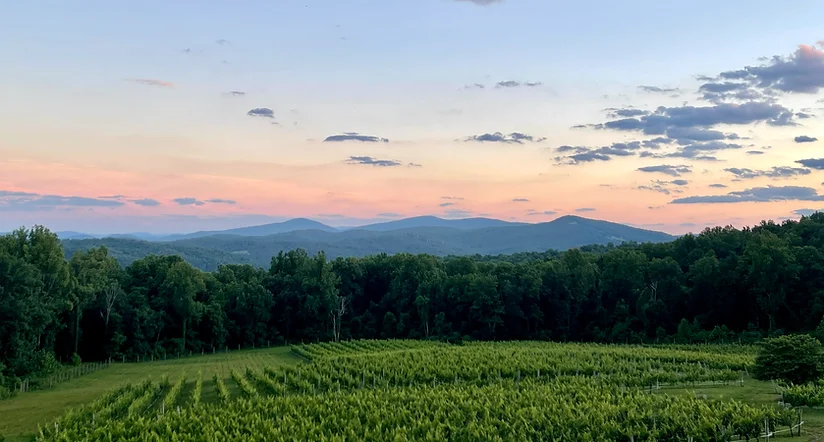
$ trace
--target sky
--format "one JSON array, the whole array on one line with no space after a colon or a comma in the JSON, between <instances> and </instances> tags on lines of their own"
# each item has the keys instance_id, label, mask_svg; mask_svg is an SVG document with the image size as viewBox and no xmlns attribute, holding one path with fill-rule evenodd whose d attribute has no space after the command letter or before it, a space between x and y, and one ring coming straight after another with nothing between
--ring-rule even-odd
<instances>
[{"instance_id":1,"label":"sky","mask_svg":"<svg viewBox=\"0 0 824 442\"><path fill-rule=\"evenodd\" d=\"M0 155L0 232L40 223L55 231L172 233L245 226L305 216L338 227L423 215L459 218L479 216L526 222L546 222L569 213L679 234L718 225L751 226L765 219L794 219L824 208L824 39L818 2L726 1L463 0L143 1L0 2Z\"/></svg>"}]
</instances>

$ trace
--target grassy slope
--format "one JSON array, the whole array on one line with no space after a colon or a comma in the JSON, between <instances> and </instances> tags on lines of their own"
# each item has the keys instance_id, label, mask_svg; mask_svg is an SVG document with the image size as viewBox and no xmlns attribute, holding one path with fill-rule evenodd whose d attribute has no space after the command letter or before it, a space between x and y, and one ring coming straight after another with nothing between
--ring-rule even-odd
<instances>
[{"instance_id":1,"label":"grassy slope","mask_svg":"<svg viewBox=\"0 0 824 442\"><path fill-rule=\"evenodd\" d=\"M204 384L203 401L210 400L214 395L212 377L214 373L219 373L224 377L227 386L234 387L229 374L231 369L245 370L246 367L257 368L282 364L295 364L301 360L291 352L289 346L269 349L235 351L222 354L200 356L175 360L140 363L117 363L106 369L77 378L59 385L52 389L30 392L0 402L0 435L6 436L7 441L30 440L28 436L36 432L38 425L47 423L62 415L68 409L80 406L97 398L103 394L130 382L137 383L149 377L158 379L165 374L173 381L184 371L188 381L183 393L188 395L199 370L203 370Z\"/></svg>"},{"instance_id":2,"label":"grassy slope","mask_svg":"<svg viewBox=\"0 0 824 442\"><path fill-rule=\"evenodd\" d=\"M299 358L290 352L288 346L271 349L251 350L157 362L116 364L109 368L66 382L53 389L33 392L0 402L0 434L5 435L7 442L28 441L39 425L49 422L63 414L66 409L80 406L97 398L104 393L129 382L138 382L150 377L156 379L165 374L173 381L183 372L187 373L187 383L182 392L182 397L188 397L191 393L198 370L202 370L204 379L203 402L213 402L216 397L212 375L220 372L233 397L239 395L236 385L228 375L232 367L243 371L246 367L259 368L280 364L294 364L300 362ZM746 379L744 386L711 386L691 388L668 388L660 390L660 394L683 395L705 395L709 398L720 399L732 399L755 405L774 405L781 397L774 392L770 383ZM805 426L802 436L793 438L783 437L778 440L792 442L824 442L824 410L804 409Z\"/></svg>"}]
</instances>

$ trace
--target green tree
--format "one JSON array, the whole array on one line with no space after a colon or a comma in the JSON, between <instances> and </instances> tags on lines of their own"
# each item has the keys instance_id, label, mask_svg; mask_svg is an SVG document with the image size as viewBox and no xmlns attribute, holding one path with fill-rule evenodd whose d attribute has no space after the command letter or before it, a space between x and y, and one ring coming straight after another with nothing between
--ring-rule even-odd
<instances>
[{"instance_id":1,"label":"green tree","mask_svg":"<svg viewBox=\"0 0 824 442\"><path fill-rule=\"evenodd\" d=\"M749 289L761 310L767 315L770 332L776 328L775 317L781 307L785 306L786 288L792 284L797 276L798 270L793 256L790 252L787 241L770 232L764 231L754 235L746 245L741 261L743 273L749 285Z\"/></svg>"},{"instance_id":2,"label":"green tree","mask_svg":"<svg viewBox=\"0 0 824 442\"><path fill-rule=\"evenodd\" d=\"M824 348L818 340L808 335L799 334L795 335L787 335L769 339L764 342L756 358L754 373L757 378L763 380L781 380L796 384L802 384L820 379L824 373Z\"/></svg>"},{"instance_id":3,"label":"green tree","mask_svg":"<svg viewBox=\"0 0 824 442\"><path fill-rule=\"evenodd\" d=\"M170 267L163 285L169 299L171 308L176 320L180 322L182 328L181 337L182 341L179 347L180 351L186 351L187 327L191 321L196 318L199 312L196 300L196 295L205 290L205 283L201 272L193 267L189 264L181 261L174 264Z\"/></svg>"},{"instance_id":4,"label":"green tree","mask_svg":"<svg viewBox=\"0 0 824 442\"><path fill-rule=\"evenodd\" d=\"M69 263L74 283L74 304L73 353L78 353L81 330L80 324L84 310L91 302L95 300L120 279L120 267L116 260L108 254L108 249L104 246L86 251L79 251L71 259Z\"/></svg>"}]
</instances>

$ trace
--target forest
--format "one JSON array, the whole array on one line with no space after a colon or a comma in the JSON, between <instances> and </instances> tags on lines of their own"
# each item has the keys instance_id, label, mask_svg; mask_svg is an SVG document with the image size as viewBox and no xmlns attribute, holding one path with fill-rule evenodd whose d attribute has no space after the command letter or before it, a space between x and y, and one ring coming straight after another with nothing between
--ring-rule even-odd
<instances>
[{"instance_id":1,"label":"forest","mask_svg":"<svg viewBox=\"0 0 824 442\"><path fill-rule=\"evenodd\" d=\"M46 375L64 363L113 359L159 358L229 349L356 338L408 338L463 342L473 340L537 340L632 343L753 342L765 336L804 331L824 336L824 212L795 221L765 222L751 228L716 227L666 243L586 247L562 252L530 253L506 256L441 257L405 254L329 259L322 252L312 256L300 249L274 255L268 269L245 265L221 265L216 272L201 272L178 256L144 256L123 269L104 247L78 252L67 261L57 236L41 225L0 236L0 384L10 385L18 379Z\"/></svg>"}]
</instances>

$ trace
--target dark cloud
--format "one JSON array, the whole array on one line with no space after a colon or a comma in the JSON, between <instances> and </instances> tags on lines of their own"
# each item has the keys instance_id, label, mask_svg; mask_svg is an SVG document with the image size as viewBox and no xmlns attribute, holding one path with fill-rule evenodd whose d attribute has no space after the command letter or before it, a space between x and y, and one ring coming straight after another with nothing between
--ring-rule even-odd
<instances>
[{"instance_id":1,"label":"dark cloud","mask_svg":"<svg viewBox=\"0 0 824 442\"><path fill-rule=\"evenodd\" d=\"M340 135L336 135L328 136L323 142L344 142L349 141L372 142L379 142L388 143L390 139L375 136L365 135L360 134L355 132L346 132Z\"/></svg>"},{"instance_id":2,"label":"dark cloud","mask_svg":"<svg viewBox=\"0 0 824 442\"><path fill-rule=\"evenodd\" d=\"M549 216L557 214L557 212L555 211L536 211L532 210L527 213L528 216Z\"/></svg>"},{"instance_id":3,"label":"dark cloud","mask_svg":"<svg viewBox=\"0 0 824 442\"><path fill-rule=\"evenodd\" d=\"M156 200L149 198L146 198L142 199L132 200L131 202L135 204L140 206L151 207L159 206L160 202Z\"/></svg>"},{"instance_id":4,"label":"dark cloud","mask_svg":"<svg viewBox=\"0 0 824 442\"><path fill-rule=\"evenodd\" d=\"M439 203L439 207L448 207L453 206L457 203L449 202Z\"/></svg>"},{"instance_id":5,"label":"dark cloud","mask_svg":"<svg viewBox=\"0 0 824 442\"><path fill-rule=\"evenodd\" d=\"M463 197L451 196L442 196L439 198L446 200L464 200L464 198Z\"/></svg>"},{"instance_id":6,"label":"dark cloud","mask_svg":"<svg viewBox=\"0 0 824 442\"><path fill-rule=\"evenodd\" d=\"M584 153L576 154L565 157L568 161L569 160L568 164L578 164L586 162L601 161L607 161L612 160L610 156L604 154L593 152ZM562 160L564 159L559 157L555 160Z\"/></svg>"},{"instance_id":7,"label":"dark cloud","mask_svg":"<svg viewBox=\"0 0 824 442\"><path fill-rule=\"evenodd\" d=\"M666 134L669 139L673 140L679 144L684 145L693 143L697 141L703 142L710 141L714 141L739 138L737 134L732 134L728 135L716 130L712 130L696 127L673 127L666 130Z\"/></svg>"},{"instance_id":8,"label":"dark cloud","mask_svg":"<svg viewBox=\"0 0 824 442\"><path fill-rule=\"evenodd\" d=\"M706 83L699 87L699 92L724 93L748 88L747 84L731 82L714 82Z\"/></svg>"},{"instance_id":9,"label":"dark cloud","mask_svg":"<svg viewBox=\"0 0 824 442\"><path fill-rule=\"evenodd\" d=\"M542 137L535 137L526 134L515 132L505 135L499 132L487 133L479 135L475 135L465 138L464 141L483 142L512 143L522 144L525 142L540 142L545 141L546 138Z\"/></svg>"},{"instance_id":10,"label":"dark cloud","mask_svg":"<svg viewBox=\"0 0 824 442\"><path fill-rule=\"evenodd\" d=\"M770 186L747 189L742 191L731 192L725 195L703 196L694 196L675 199L670 204L691 204L714 203L768 202L781 201L824 201L824 195L819 195L815 189L807 187L791 186Z\"/></svg>"},{"instance_id":11,"label":"dark cloud","mask_svg":"<svg viewBox=\"0 0 824 442\"><path fill-rule=\"evenodd\" d=\"M754 101L775 102L774 94L767 91L761 91L751 88L746 84L730 82L711 82L703 85L699 88L699 92L702 93L702 99L717 104L734 101L745 102Z\"/></svg>"},{"instance_id":12,"label":"dark cloud","mask_svg":"<svg viewBox=\"0 0 824 442\"><path fill-rule=\"evenodd\" d=\"M717 183L713 184L710 184L709 187L712 188L727 188L728 186L723 184Z\"/></svg>"},{"instance_id":13,"label":"dark cloud","mask_svg":"<svg viewBox=\"0 0 824 442\"><path fill-rule=\"evenodd\" d=\"M524 82L512 80L508 80L502 81L496 83L495 88L508 88L529 87L535 87L542 86L542 82Z\"/></svg>"},{"instance_id":14,"label":"dark cloud","mask_svg":"<svg viewBox=\"0 0 824 442\"><path fill-rule=\"evenodd\" d=\"M124 198L126 196L122 195L118 194L119 195L100 196L97 198L104 199L110 199L119 200Z\"/></svg>"},{"instance_id":15,"label":"dark cloud","mask_svg":"<svg viewBox=\"0 0 824 442\"><path fill-rule=\"evenodd\" d=\"M149 86L155 86L159 87L170 88L174 87L173 83L167 81L155 79L129 79L125 80L128 81Z\"/></svg>"},{"instance_id":16,"label":"dark cloud","mask_svg":"<svg viewBox=\"0 0 824 442\"><path fill-rule=\"evenodd\" d=\"M691 166L685 165L671 165L663 164L665 165L648 166L642 167L637 169L638 171L648 173L660 173L671 176L679 177L683 174L692 172Z\"/></svg>"},{"instance_id":17,"label":"dark cloud","mask_svg":"<svg viewBox=\"0 0 824 442\"><path fill-rule=\"evenodd\" d=\"M595 128L625 131L639 131L649 135L664 135L671 128L709 128L720 124L741 125L763 122L776 126L794 125L793 113L781 105L761 102L750 102L742 104L723 103L712 106L698 107L692 106L670 107L659 107L653 113L635 118L624 118L596 125Z\"/></svg>"},{"instance_id":18,"label":"dark cloud","mask_svg":"<svg viewBox=\"0 0 824 442\"><path fill-rule=\"evenodd\" d=\"M674 140L666 137L657 137L652 139L642 141L642 146L645 148L656 149L660 149L663 145L667 145L671 144Z\"/></svg>"},{"instance_id":19,"label":"dark cloud","mask_svg":"<svg viewBox=\"0 0 824 442\"><path fill-rule=\"evenodd\" d=\"M13 191L0 191L0 211L34 211L51 210L59 208L65 208L67 209L85 207L83 208L116 208L125 205L121 201L110 199L93 198L77 196L47 195L43 195L29 192Z\"/></svg>"},{"instance_id":20,"label":"dark cloud","mask_svg":"<svg viewBox=\"0 0 824 442\"><path fill-rule=\"evenodd\" d=\"M391 218L398 218L402 216L401 214L390 212L383 212L385 213L381 213L377 214L378 217Z\"/></svg>"},{"instance_id":21,"label":"dark cloud","mask_svg":"<svg viewBox=\"0 0 824 442\"><path fill-rule=\"evenodd\" d=\"M635 151L641 148L642 143L638 141L626 142L622 142L596 148L592 147L563 145L555 149L561 153L574 152L574 154L556 157L555 160L563 164L578 164L586 162L601 161L609 161L615 156L630 156L635 155Z\"/></svg>"},{"instance_id":22,"label":"dark cloud","mask_svg":"<svg viewBox=\"0 0 824 442\"><path fill-rule=\"evenodd\" d=\"M225 199L221 199L213 198L215 199L210 199L206 201L207 203L220 204L234 205L238 203L234 200Z\"/></svg>"},{"instance_id":23,"label":"dark cloud","mask_svg":"<svg viewBox=\"0 0 824 442\"><path fill-rule=\"evenodd\" d=\"M812 46L806 45L799 45L798 49L789 56L774 56L767 62L758 66L749 66L739 70L723 72L718 76L725 79L736 80L750 87L765 91L789 93L818 93L820 89L824 87L824 52Z\"/></svg>"},{"instance_id":24,"label":"dark cloud","mask_svg":"<svg viewBox=\"0 0 824 442\"><path fill-rule=\"evenodd\" d=\"M247 114L248 116L268 118L274 119L275 118L273 110L268 108L255 108L248 111Z\"/></svg>"},{"instance_id":25,"label":"dark cloud","mask_svg":"<svg viewBox=\"0 0 824 442\"><path fill-rule=\"evenodd\" d=\"M485 87L485 85L480 83L475 83L464 86L464 89L484 89Z\"/></svg>"},{"instance_id":26,"label":"dark cloud","mask_svg":"<svg viewBox=\"0 0 824 442\"><path fill-rule=\"evenodd\" d=\"M797 209L793 211L793 214L801 216L809 216L815 213L820 212L824 212L824 208L820 209L814 209L805 208L801 209Z\"/></svg>"},{"instance_id":27,"label":"dark cloud","mask_svg":"<svg viewBox=\"0 0 824 442\"><path fill-rule=\"evenodd\" d=\"M672 192L664 186L652 184L654 185L645 185L637 186L638 191L639 190L645 190L652 191L668 195Z\"/></svg>"},{"instance_id":28,"label":"dark cloud","mask_svg":"<svg viewBox=\"0 0 824 442\"><path fill-rule=\"evenodd\" d=\"M417 163L409 162L407 165L407 167L411 167L418 168L423 167L422 165Z\"/></svg>"},{"instance_id":29,"label":"dark cloud","mask_svg":"<svg viewBox=\"0 0 824 442\"><path fill-rule=\"evenodd\" d=\"M796 136L793 140L797 143L809 143L818 141L818 139L813 137L805 136L807 135L804 135L800 136Z\"/></svg>"},{"instance_id":30,"label":"dark cloud","mask_svg":"<svg viewBox=\"0 0 824 442\"><path fill-rule=\"evenodd\" d=\"M645 190L652 191L668 195L672 193L680 193L684 192L680 189L675 189L671 186L684 186L688 184L688 180L677 179L679 180L665 181L657 180L651 181L649 185L641 185L636 188L640 190Z\"/></svg>"},{"instance_id":31,"label":"dark cloud","mask_svg":"<svg viewBox=\"0 0 824 442\"><path fill-rule=\"evenodd\" d=\"M761 155L765 153L764 151L758 151L753 150L745 152L749 155Z\"/></svg>"},{"instance_id":32,"label":"dark cloud","mask_svg":"<svg viewBox=\"0 0 824 442\"><path fill-rule=\"evenodd\" d=\"M242 96L246 95L246 93L242 91L238 91L235 90L227 92L227 94L234 96Z\"/></svg>"},{"instance_id":33,"label":"dark cloud","mask_svg":"<svg viewBox=\"0 0 824 442\"><path fill-rule=\"evenodd\" d=\"M177 198L172 201L176 203L179 205L184 206L188 206L192 205L197 206L201 206L205 204L204 202L192 197L180 197L182 198Z\"/></svg>"},{"instance_id":34,"label":"dark cloud","mask_svg":"<svg viewBox=\"0 0 824 442\"><path fill-rule=\"evenodd\" d=\"M761 177L778 178L787 178L804 175L809 175L811 171L805 168L796 168L785 166L781 166L779 167L774 167L769 170L754 170L746 168L727 168L723 170L730 173L741 179L752 179Z\"/></svg>"},{"instance_id":35,"label":"dark cloud","mask_svg":"<svg viewBox=\"0 0 824 442\"><path fill-rule=\"evenodd\" d=\"M805 112L796 112L795 115L796 118L803 119L809 119L815 117L815 115Z\"/></svg>"},{"instance_id":36,"label":"dark cloud","mask_svg":"<svg viewBox=\"0 0 824 442\"><path fill-rule=\"evenodd\" d=\"M637 87L642 91L650 93L657 93L676 94L680 92L680 88L665 88L654 86L650 86L642 85Z\"/></svg>"},{"instance_id":37,"label":"dark cloud","mask_svg":"<svg viewBox=\"0 0 824 442\"><path fill-rule=\"evenodd\" d=\"M229 41L225 39L219 39L215 41L219 45L224 45L229 44Z\"/></svg>"},{"instance_id":38,"label":"dark cloud","mask_svg":"<svg viewBox=\"0 0 824 442\"><path fill-rule=\"evenodd\" d=\"M529 202L529 199L523 198L516 198L512 199L512 202Z\"/></svg>"},{"instance_id":39,"label":"dark cloud","mask_svg":"<svg viewBox=\"0 0 824 442\"><path fill-rule=\"evenodd\" d=\"M622 117L636 117L650 114L650 111L629 107L625 108L607 108L603 110L607 113L607 116L615 118Z\"/></svg>"},{"instance_id":40,"label":"dark cloud","mask_svg":"<svg viewBox=\"0 0 824 442\"><path fill-rule=\"evenodd\" d=\"M575 209L575 212L581 213L597 211L596 210L595 208L584 207L586 208L579 208Z\"/></svg>"},{"instance_id":41,"label":"dark cloud","mask_svg":"<svg viewBox=\"0 0 824 442\"><path fill-rule=\"evenodd\" d=\"M399 161L391 160L382 160L367 156L351 156L346 160L346 164L361 165L370 165L378 167L386 167L399 166L403 164Z\"/></svg>"},{"instance_id":42,"label":"dark cloud","mask_svg":"<svg viewBox=\"0 0 824 442\"><path fill-rule=\"evenodd\" d=\"M808 168L819 170L824 170L824 158L818 158L816 159L804 159L796 161L795 162L804 166Z\"/></svg>"},{"instance_id":43,"label":"dark cloud","mask_svg":"<svg viewBox=\"0 0 824 442\"><path fill-rule=\"evenodd\" d=\"M496 84L496 87L501 88L505 88L520 87L521 83L518 81L510 80L506 80L508 81L501 81Z\"/></svg>"}]
</instances>

